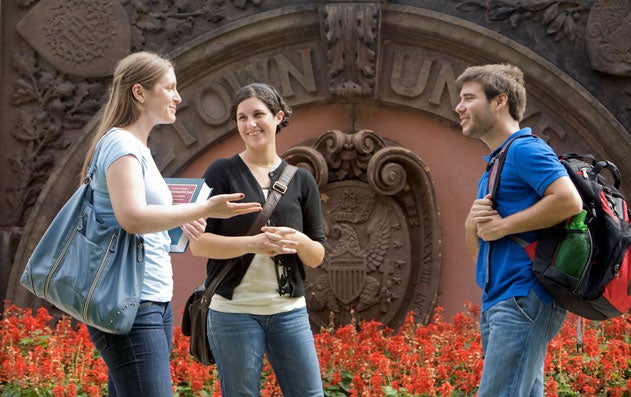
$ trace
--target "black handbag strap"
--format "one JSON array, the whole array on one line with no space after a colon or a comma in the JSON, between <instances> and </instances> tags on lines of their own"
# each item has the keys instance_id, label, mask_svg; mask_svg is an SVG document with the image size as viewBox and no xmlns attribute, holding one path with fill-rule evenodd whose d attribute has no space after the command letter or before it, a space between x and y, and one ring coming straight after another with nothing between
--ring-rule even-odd
<instances>
[{"instance_id":1,"label":"black handbag strap","mask_svg":"<svg viewBox=\"0 0 631 397\"><path fill-rule=\"evenodd\" d=\"M254 221L246 235L250 236L259 232L262 227L266 224L268 220L282 196L286 191L289 184L296 172L298 168L290 164L287 164L278 180L274 183L268 194L266 201L262 210ZM231 269L234 263L236 263L240 257L237 257L224 264L222 268L209 284L204 293L204 297L209 300L215 292L219 284L225 277Z\"/></svg>"}]
</instances>

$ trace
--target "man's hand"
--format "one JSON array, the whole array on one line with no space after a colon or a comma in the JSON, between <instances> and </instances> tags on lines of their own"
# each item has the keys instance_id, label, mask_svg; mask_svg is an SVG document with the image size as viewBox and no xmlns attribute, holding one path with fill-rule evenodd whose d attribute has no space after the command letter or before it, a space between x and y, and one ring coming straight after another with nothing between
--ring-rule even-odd
<instances>
[{"instance_id":1,"label":"man's hand","mask_svg":"<svg viewBox=\"0 0 631 397\"><path fill-rule=\"evenodd\" d=\"M474 201L466 221L465 226L471 232L475 231L475 235L486 241L494 241L504 236L501 226L502 217L493 209L493 205L490 194L487 194L484 198L478 199Z\"/></svg>"}]
</instances>

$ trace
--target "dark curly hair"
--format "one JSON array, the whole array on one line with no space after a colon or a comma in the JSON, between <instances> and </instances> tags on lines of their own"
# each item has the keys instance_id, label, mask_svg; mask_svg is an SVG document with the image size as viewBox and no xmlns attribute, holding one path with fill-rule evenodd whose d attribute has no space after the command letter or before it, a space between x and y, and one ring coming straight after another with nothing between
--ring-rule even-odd
<instances>
[{"instance_id":1,"label":"dark curly hair","mask_svg":"<svg viewBox=\"0 0 631 397\"><path fill-rule=\"evenodd\" d=\"M275 88L269 85L261 83L253 83L243 87L235 94L231 108L231 119L236 123L236 113L238 105L243 101L249 98L256 97L264 103L273 115L276 115L279 111L283 111L284 115L283 120L278 124L276 132L277 133L288 124L288 121L291 116L292 112L291 108L286 103L282 97L278 93Z\"/></svg>"}]
</instances>

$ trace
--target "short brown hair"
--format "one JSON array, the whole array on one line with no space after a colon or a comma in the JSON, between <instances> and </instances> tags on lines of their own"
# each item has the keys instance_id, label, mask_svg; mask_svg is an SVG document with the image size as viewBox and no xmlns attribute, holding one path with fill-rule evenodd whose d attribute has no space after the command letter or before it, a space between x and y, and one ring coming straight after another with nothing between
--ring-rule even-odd
<instances>
[{"instance_id":1,"label":"short brown hair","mask_svg":"<svg viewBox=\"0 0 631 397\"><path fill-rule=\"evenodd\" d=\"M476 82L480 84L486 96L489 101L500 93L504 93L508 96L509 111L514 120L519 122L522 120L526 106L526 91L524 85L524 75L521 69L515 66L508 64L487 64L489 65L474 66L468 67L456 80L456 84L459 90L466 82Z\"/></svg>"}]
</instances>

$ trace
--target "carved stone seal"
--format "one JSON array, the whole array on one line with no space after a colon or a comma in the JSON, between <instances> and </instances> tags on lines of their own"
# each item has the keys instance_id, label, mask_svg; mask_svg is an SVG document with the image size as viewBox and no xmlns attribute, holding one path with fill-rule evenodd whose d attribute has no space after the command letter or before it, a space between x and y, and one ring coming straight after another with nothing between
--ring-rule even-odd
<instances>
[{"instance_id":1,"label":"carved stone seal","mask_svg":"<svg viewBox=\"0 0 631 397\"><path fill-rule=\"evenodd\" d=\"M77 0L51 0L39 2L16 26L19 33L49 62L61 72L81 77L100 77L110 75L117 61L129 53L131 42L130 28L125 10L118 0L94 0L89 2Z\"/></svg>"}]
</instances>

